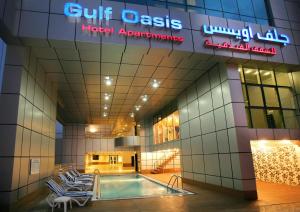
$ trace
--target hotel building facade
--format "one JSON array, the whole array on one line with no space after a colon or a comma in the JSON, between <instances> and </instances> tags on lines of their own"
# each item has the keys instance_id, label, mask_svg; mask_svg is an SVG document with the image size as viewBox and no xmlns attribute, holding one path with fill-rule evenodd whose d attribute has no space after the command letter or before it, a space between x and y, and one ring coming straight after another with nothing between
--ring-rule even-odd
<instances>
[{"instance_id":1,"label":"hotel building facade","mask_svg":"<svg viewBox=\"0 0 300 212\"><path fill-rule=\"evenodd\" d=\"M0 159L1 166L0 204L11 204L44 186L45 179L53 174L56 164L71 164L79 170L93 171L96 166L122 164L122 168L134 165L134 170L144 173L151 172L163 163L165 171L180 171L185 182L227 191L252 199L257 199L256 180L299 186L300 160L299 142L300 138L299 122L300 118L300 2L291 0L144 0L140 1L74 0L1 0L0 5ZM56 129L57 119L63 126L63 132Z\"/></svg>"}]
</instances>

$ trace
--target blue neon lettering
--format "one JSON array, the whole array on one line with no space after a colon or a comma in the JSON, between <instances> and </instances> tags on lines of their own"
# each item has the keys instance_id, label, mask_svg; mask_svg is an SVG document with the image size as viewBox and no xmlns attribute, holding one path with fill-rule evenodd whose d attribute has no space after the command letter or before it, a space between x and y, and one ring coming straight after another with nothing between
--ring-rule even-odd
<instances>
[{"instance_id":1,"label":"blue neon lettering","mask_svg":"<svg viewBox=\"0 0 300 212\"><path fill-rule=\"evenodd\" d=\"M137 11L124 9L122 12L122 18L123 22L128 23L135 24L139 22L139 15ZM130 17L127 16L132 16L132 18Z\"/></svg>"},{"instance_id":2,"label":"blue neon lettering","mask_svg":"<svg viewBox=\"0 0 300 212\"><path fill-rule=\"evenodd\" d=\"M82 6L78 4L74 3L66 3L64 9L64 14L69 17L81 17L82 15Z\"/></svg>"}]
</instances>

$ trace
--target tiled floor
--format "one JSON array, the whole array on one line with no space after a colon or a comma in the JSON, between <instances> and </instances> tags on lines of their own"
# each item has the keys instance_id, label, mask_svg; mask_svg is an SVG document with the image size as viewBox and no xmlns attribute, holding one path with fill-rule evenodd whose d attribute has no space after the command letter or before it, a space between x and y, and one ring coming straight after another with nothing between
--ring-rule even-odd
<instances>
[{"instance_id":1,"label":"tiled floor","mask_svg":"<svg viewBox=\"0 0 300 212\"><path fill-rule=\"evenodd\" d=\"M99 211L112 212L116 211L125 212L145 212L149 211L159 212L164 211L168 212L205 211L228 211L241 212L245 211L282 212L300 212L300 208L299 187L292 187L279 185L269 184L258 182L258 188L262 190L264 188L270 189L267 191L259 191L259 200L251 202L219 192L209 190L186 184L183 185L185 189L195 192L197 194L184 196L170 196L151 198L125 200L101 201L90 202L87 206L82 208L75 206L73 207L72 211ZM19 207L18 209L14 209L14 211L51 211L44 199L45 198L41 196L37 199ZM147 175L167 183L169 179L170 174L160 174L158 175ZM64 211L61 209L57 209L54 211Z\"/></svg>"}]
</instances>

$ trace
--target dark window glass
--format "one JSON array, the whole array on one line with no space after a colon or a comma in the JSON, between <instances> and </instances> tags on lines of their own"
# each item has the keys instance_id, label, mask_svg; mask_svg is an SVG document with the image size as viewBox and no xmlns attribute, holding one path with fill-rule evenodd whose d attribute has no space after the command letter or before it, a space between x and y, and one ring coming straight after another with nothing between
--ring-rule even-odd
<instances>
[{"instance_id":1,"label":"dark window glass","mask_svg":"<svg viewBox=\"0 0 300 212\"><path fill-rule=\"evenodd\" d=\"M221 0L224 13L225 12L234 13L238 13L238 6L236 0Z\"/></svg>"},{"instance_id":2,"label":"dark window glass","mask_svg":"<svg viewBox=\"0 0 300 212\"><path fill-rule=\"evenodd\" d=\"M268 17L266 7L264 0L252 0L255 16L259 18L268 19Z\"/></svg>"},{"instance_id":3,"label":"dark window glass","mask_svg":"<svg viewBox=\"0 0 300 212\"><path fill-rule=\"evenodd\" d=\"M241 20L242 21L252 23L256 23L256 19L254 17L244 16L240 16Z\"/></svg>"},{"instance_id":4,"label":"dark window glass","mask_svg":"<svg viewBox=\"0 0 300 212\"><path fill-rule=\"evenodd\" d=\"M220 17L223 17L223 13L218 11L212 10L206 10L206 14L208 15Z\"/></svg>"},{"instance_id":5,"label":"dark window glass","mask_svg":"<svg viewBox=\"0 0 300 212\"><path fill-rule=\"evenodd\" d=\"M143 4L144 5L148 2L145 0L127 0L124 2L128 3L139 4Z\"/></svg>"},{"instance_id":6,"label":"dark window glass","mask_svg":"<svg viewBox=\"0 0 300 212\"><path fill-rule=\"evenodd\" d=\"M251 0L237 0L239 11L241 15L250 16L254 17L254 14L252 2Z\"/></svg>"},{"instance_id":7,"label":"dark window glass","mask_svg":"<svg viewBox=\"0 0 300 212\"><path fill-rule=\"evenodd\" d=\"M268 127L271 128L284 128L284 126L282 116L280 110L269 110L271 109L267 110L266 119L267 117Z\"/></svg>"},{"instance_id":8,"label":"dark window glass","mask_svg":"<svg viewBox=\"0 0 300 212\"><path fill-rule=\"evenodd\" d=\"M218 10L221 11L222 9L220 0L205 0L205 5L206 9Z\"/></svg>"},{"instance_id":9,"label":"dark window glass","mask_svg":"<svg viewBox=\"0 0 300 212\"><path fill-rule=\"evenodd\" d=\"M204 1L202 0L187 0L187 5L195 6L204 8Z\"/></svg>"},{"instance_id":10,"label":"dark window glass","mask_svg":"<svg viewBox=\"0 0 300 212\"><path fill-rule=\"evenodd\" d=\"M184 11L185 11L186 6L185 5L170 3L168 3L168 8L173 9Z\"/></svg>"},{"instance_id":11,"label":"dark window glass","mask_svg":"<svg viewBox=\"0 0 300 212\"><path fill-rule=\"evenodd\" d=\"M265 25L269 25L269 21L265 19L258 19L257 17L256 22L258 24Z\"/></svg>"},{"instance_id":12,"label":"dark window glass","mask_svg":"<svg viewBox=\"0 0 300 212\"><path fill-rule=\"evenodd\" d=\"M268 107L279 107L279 105L277 93L275 88L273 87L265 87L263 88L264 92L264 94L267 108Z\"/></svg>"},{"instance_id":13,"label":"dark window glass","mask_svg":"<svg viewBox=\"0 0 300 212\"><path fill-rule=\"evenodd\" d=\"M168 2L181 4L185 4L185 0L168 0Z\"/></svg>"},{"instance_id":14,"label":"dark window glass","mask_svg":"<svg viewBox=\"0 0 300 212\"><path fill-rule=\"evenodd\" d=\"M188 12L192 12L200 14L205 14L205 9L200 8L196 7L188 6Z\"/></svg>"},{"instance_id":15,"label":"dark window glass","mask_svg":"<svg viewBox=\"0 0 300 212\"><path fill-rule=\"evenodd\" d=\"M268 128L268 125L265 113L263 109L251 109L251 113L253 128Z\"/></svg>"},{"instance_id":16,"label":"dark window glass","mask_svg":"<svg viewBox=\"0 0 300 212\"><path fill-rule=\"evenodd\" d=\"M158 7L162 8L166 8L166 2L158 1L149 0L147 4L148 4L148 6Z\"/></svg>"},{"instance_id":17,"label":"dark window glass","mask_svg":"<svg viewBox=\"0 0 300 212\"><path fill-rule=\"evenodd\" d=\"M224 13L224 18L232 19L236 20L240 20L240 16L238 14L228 13Z\"/></svg>"}]
</instances>

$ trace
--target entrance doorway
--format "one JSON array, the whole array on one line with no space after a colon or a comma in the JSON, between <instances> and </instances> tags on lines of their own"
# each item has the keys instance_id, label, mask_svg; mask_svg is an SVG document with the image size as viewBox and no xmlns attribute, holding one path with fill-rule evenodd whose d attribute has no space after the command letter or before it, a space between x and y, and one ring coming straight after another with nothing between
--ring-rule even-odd
<instances>
[{"instance_id":1,"label":"entrance doorway","mask_svg":"<svg viewBox=\"0 0 300 212\"><path fill-rule=\"evenodd\" d=\"M118 162L118 155L109 155L109 164L112 165L116 165Z\"/></svg>"},{"instance_id":2,"label":"entrance doorway","mask_svg":"<svg viewBox=\"0 0 300 212\"><path fill-rule=\"evenodd\" d=\"M256 140L251 142L251 147L254 167L258 197L259 200L270 201L275 201L278 203L286 203L297 202L300 198L300 177L300 141L284 140Z\"/></svg>"}]
</instances>

